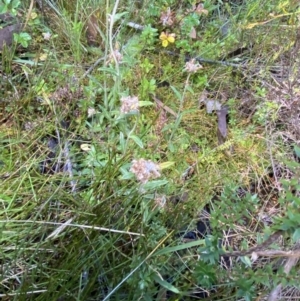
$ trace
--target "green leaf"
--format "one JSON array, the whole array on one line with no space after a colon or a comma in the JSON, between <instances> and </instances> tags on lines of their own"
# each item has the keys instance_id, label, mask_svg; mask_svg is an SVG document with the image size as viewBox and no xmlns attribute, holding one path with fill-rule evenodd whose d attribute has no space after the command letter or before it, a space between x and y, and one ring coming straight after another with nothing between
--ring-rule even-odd
<instances>
[{"instance_id":1,"label":"green leaf","mask_svg":"<svg viewBox=\"0 0 300 301\"><path fill-rule=\"evenodd\" d=\"M22 32L18 34L15 33L13 34L14 40L15 41L18 43L19 43L25 48L29 47L28 46L28 41L32 40L31 39L31 37L28 33L24 32Z\"/></svg>"},{"instance_id":2,"label":"green leaf","mask_svg":"<svg viewBox=\"0 0 300 301\"><path fill-rule=\"evenodd\" d=\"M300 228L297 228L293 234L292 236L293 242L295 242L299 241L300 237Z\"/></svg>"},{"instance_id":3,"label":"green leaf","mask_svg":"<svg viewBox=\"0 0 300 301\"><path fill-rule=\"evenodd\" d=\"M252 265L251 259L247 256L243 256L241 257L240 257L242 262L246 265L246 266L251 267Z\"/></svg>"},{"instance_id":4,"label":"green leaf","mask_svg":"<svg viewBox=\"0 0 300 301\"><path fill-rule=\"evenodd\" d=\"M154 275L154 280L162 286L168 290L176 294L179 294L180 292L176 287L164 280L159 276L158 275Z\"/></svg>"},{"instance_id":5,"label":"green leaf","mask_svg":"<svg viewBox=\"0 0 300 301\"><path fill-rule=\"evenodd\" d=\"M294 150L295 152L297 157L300 158L300 148L296 145L294 145Z\"/></svg>"},{"instance_id":6,"label":"green leaf","mask_svg":"<svg viewBox=\"0 0 300 301\"><path fill-rule=\"evenodd\" d=\"M32 69L31 69L25 65L22 65L22 69L24 73L26 76L30 74L34 74L33 73Z\"/></svg>"},{"instance_id":7,"label":"green leaf","mask_svg":"<svg viewBox=\"0 0 300 301\"><path fill-rule=\"evenodd\" d=\"M154 105L153 104L153 102L149 101L139 101L139 107L150 106Z\"/></svg>"},{"instance_id":8,"label":"green leaf","mask_svg":"<svg viewBox=\"0 0 300 301\"><path fill-rule=\"evenodd\" d=\"M140 138L135 135L130 135L129 138L133 140L139 147L143 149L144 147L143 148L143 143L140 139Z\"/></svg>"},{"instance_id":9,"label":"green leaf","mask_svg":"<svg viewBox=\"0 0 300 301\"><path fill-rule=\"evenodd\" d=\"M7 12L8 10L8 5L4 5L2 6L1 4L0 9L0 14L3 14Z\"/></svg>"},{"instance_id":10,"label":"green leaf","mask_svg":"<svg viewBox=\"0 0 300 301\"><path fill-rule=\"evenodd\" d=\"M168 147L170 151L170 152L174 153L175 149L173 144L170 142L168 145Z\"/></svg>"},{"instance_id":11,"label":"green leaf","mask_svg":"<svg viewBox=\"0 0 300 301\"><path fill-rule=\"evenodd\" d=\"M129 180L134 178L134 177L133 173L130 172L126 169L128 168L122 167L121 166L120 171L122 175L120 178L122 180Z\"/></svg>"},{"instance_id":12,"label":"green leaf","mask_svg":"<svg viewBox=\"0 0 300 301\"><path fill-rule=\"evenodd\" d=\"M124 15L128 14L128 12L121 12L123 13L118 13L114 15L114 17L113 21L115 22L122 18Z\"/></svg>"},{"instance_id":13,"label":"green leaf","mask_svg":"<svg viewBox=\"0 0 300 301\"><path fill-rule=\"evenodd\" d=\"M111 73L113 75L118 75L115 69L110 67L102 67L98 68L99 71L108 72L106 73Z\"/></svg>"},{"instance_id":14,"label":"green leaf","mask_svg":"<svg viewBox=\"0 0 300 301\"><path fill-rule=\"evenodd\" d=\"M177 251L186 249L202 245L203 247L205 244L205 240L203 239L201 240L199 240L190 242L176 246L172 247L166 247L158 251L153 255L155 255L159 256L162 255L175 252Z\"/></svg>"},{"instance_id":15,"label":"green leaf","mask_svg":"<svg viewBox=\"0 0 300 301\"><path fill-rule=\"evenodd\" d=\"M173 86L170 86L170 88L171 88L178 99L181 100L182 96L178 90Z\"/></svg>"},{"instance_id":16,"label":"green leaf","mask_svg":"<svg viewBox=\"0 0 300 301\"><path fill-rule=\"evenodd\" d=\"M32 66L41 66L44 64L42 63L38 63L34 61L25 59L15 59L13 60L15 63L22 64L26 64Z\"/></svg>"},{"instance_id":17,"label":"green leaf","mask_svg":"<svg viewBox=\"0 0 300 301\"><path fill-rule=\"evenodd\" d=\"M193 95L195 94L193 88L192 90L191 86L187 86L186 89L188 91Z\"/></svg>"},{"instance_id":18,"label":"green leaf","mask_svg":"<svg viewBox=\"0 0 300 301\"><path fill-rule=\"evenodd\" d=\"M167 180L153 180L148 182L143 185L143 189L148 190L157 189L159 187L164 186L170 182Z\"/></svg>"},{"instance_id":19,"label":"green leaf","mask_svg":"<svg viewBox=\"0 0 300 301\"><path fill-rule=\"evenodd\" d=\"M168 162L164 162L160 164L159 163L159 167L162 169L165 169L170 167L174 165L176 163L172 161L166 161Z\"/></svg>"},{"instance_id":20,"label":"green leaf","mask_svg":"<svg viewBox=\"0 0 300 301\"><path fill-rule=\"evenodd\" d=\"M119 136L121 137L119 137L121 150L124 152L125 150L125 142L124 135L121 131Z\"/></svg>"},{"instance_id":21,"label":"green leaf","mask_svg":"<svg viewBox=\"0 0 300 301\"><path fill-rule=\"evenodd\" d=\"M136 64L136 59L134 59L137 54L139 54L143 47L143 46L140 41L140 36L138 35L132 35L130 39L129 39L124 47L126 56L124 57L124 61L131 64Z\"/></svg>"}]
</instances>

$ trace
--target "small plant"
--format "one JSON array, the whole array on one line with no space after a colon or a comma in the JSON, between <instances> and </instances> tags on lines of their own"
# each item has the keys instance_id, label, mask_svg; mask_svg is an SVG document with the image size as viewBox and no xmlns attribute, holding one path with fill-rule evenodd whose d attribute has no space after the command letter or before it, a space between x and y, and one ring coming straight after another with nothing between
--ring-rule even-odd
<instances>
[{"instance_id":1,"label":"small plant","mask_svg":"<svg viewBox=\"0 0 300 301\"><path fill-rule=\"evenodd\" d=\"M254 119L258 124L263 125L267 124L269 122L275 122L278 116L279 104L276 103L271 101L265 101L260 105L259 105L258 109L255 114L254 117Z\"/></svg>"},{"instance_id":2,"label":"small plant","mask_svg":"<svg viewBox=\"0 0 300 301\"><path fill-rule=\"evenodd\" d=\"M158 34L158 30L150 25L146 25L144 28L140 37L141 41L141 43L149 47L149 46L153 46L157 38Z\"/></svg>"},{"instance_id":3,"label":"small plant","mask_svg":"<svg viewBox=\"0 0 300 301\"><path fill-rule=\"evenodd\" d=\"M15 42L20 44L25 48L27 48L29 44L29 40L30 42L32 38L31 37L28 33L24 32L17 34L15 32L14 36L14 40Z\"/></svg>"},{"instance_id":4,"label":"small plant","mask_svg":"<svg viewBox=\"0 0 300 301\"><path fill-rule=\"evenodd\" d=\"M2 0L0 4L0 14L4 14L8 12L16 16L19 8L21 4L21 1L17 0Z\"/></svg>"}]
</instances>

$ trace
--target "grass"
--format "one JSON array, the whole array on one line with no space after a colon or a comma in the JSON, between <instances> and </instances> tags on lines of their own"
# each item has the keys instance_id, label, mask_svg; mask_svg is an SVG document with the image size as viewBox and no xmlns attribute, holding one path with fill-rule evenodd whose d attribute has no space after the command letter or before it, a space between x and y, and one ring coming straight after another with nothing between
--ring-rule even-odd
<instances>
[{"instance_id":1,"label":"grass","mask_svg":"<svg viewBox=\"0 0 300 301\"><path fill-rule=\"evenodd\" d=\"M14 2L16 11L9 7L7 11L28 22L23 31L29 34L28 47L22 46L22 35L12 46L3 48L1 58L0 167L1 295L2 300L195 300L267 300L278 283L287 284L281 295L290 300L298 294L298 271L282 272L277 265L285 266L273 257L261 256L256 260L248 254L236 257L229 254L234 251L244 252L260 244L279 231L284 231L280 241L275 241L276 247L287 251L296 249L298 241L298 182L297 147L299 139L296 110L299 101L297 39L295 33L299 26L299 9L296 4L280 1L260 1L256 0L235 2L206 1L201 4L170 1L60 1L55 4L46 0L43 5L30 8L31 1ZM228 106L227 135L224 143L219 143L217 114L207 114L205 100L216 100ZM140 100L138 111L123 112L122 98L136 96ZM188 57L198 57L202 68L193 73L184 71ZM159 37L162 31L175 34L175 41L164 48ZM138 176L160 173L159 177L139 181L134 172L134 160L138 161ZM198 233L200 221L209 224L206 235ZM168 24L162 24L161 14L170 12ZM127 26L128 22L144 27L143 31ZM262 250L268 252L275 246L268 245ZM140 158L146 159L146 172ZM225 19L230 29L223 29ZM45 33L51 33L50 38L45 39Z\"/></svg>"}]
</instances>

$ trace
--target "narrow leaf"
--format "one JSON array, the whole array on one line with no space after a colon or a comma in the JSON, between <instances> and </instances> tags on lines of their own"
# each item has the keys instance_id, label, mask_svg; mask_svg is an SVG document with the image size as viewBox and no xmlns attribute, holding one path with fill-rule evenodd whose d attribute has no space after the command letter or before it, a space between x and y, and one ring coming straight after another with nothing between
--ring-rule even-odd
<instances>
[{"instance_id":1,"label":"narrow leaf","mask_svg":"<svg viewBox=\"0 0 300 301\"><path fill-rule=\"evenodd\" d=\"M135 135L130 135L130 137L129 138L133 140L139 147L143 149L144 147L143 148L143 143L140 139L140 138Z\"/></svg>"},{"instance_id":2,"label":"narrow leaf","mask_svg":"<svg viewBox=\"0 0 300 301\"><path fill-rule=\"evenodd\" d=\"M182 97L180 93L174 86L170 86L170 88L171 88L178 99L181 100Z\"/></svg>"},{"instance_id":3,"label":"narrow leaf","mask_svg":"<svg viewBox=\"0 0 300 301\"><path fill-rule=\"evenodd\" d=\"M175 163L176 162L168 161L166 162L162 162L164 163L159 164L160 169L165 169L170 167L174 165Z\"/></svg>"},{"instance_id":4,"label":"narrow leaf","mask_svg":"<svg viewBox=\"0 0 300 301\"><path fill-rule=\"evenodd\" d=\"M200 246L200 245L204 246L205 244L205 240L203 239L201 240L199 240L190 242L176 246L172 247L167 247L160 250L155 253L155 255L162 255L175 252L181 250L187 249L193 247Z\"/></svg>"},{"instance_id":5,"label":"narrow leaf","mask_svg":"<svg viewBox=\"0 0 300 301\"><path fill-rule=\"evenodd\" d=\"M150 106L154 105L153 104L153 102L147 101L139 101L139 107Z\"/></svg>"},{"instance_id":6,"label":"narrow leaf","mask_svg":"<svg viewBox=\"0 0 300 301\"><path fill-rule=\"evenodd\" d=\"M300 237L300 228L297 228L293 234L292 237L293 242L295 242L295 243L299 241Z\"/></svg>"},{"instance_id":7,"label":"narrow leaf","mask_svg":"<svg viewBox=\"0 0 300 301\"><path fill-rule=\"evenodd\" d=\"M294 150L297 157L300 158L300 147L296 145L294 145Z\"/></svg>"},{"instance_id":8,"label":"narrow leaf","mask_svg":"<svg viewBox=\"0 0 300 301\"><path fill-rule=\"evenodd\" d=\"M168 290L176 294L179 294L180 292L176 287L164 280L160 277L158 275L154 275L154 280L162 286Z\"/></svg>"},{"instance_id":9,"label":"narrow leaf","mask_svg":"<svg viewBox=\"0 0 300 301\"><path fill-rule=\"evenodd\" d=\"M150 181L144 184L143 187L145 190L149 190L156 189L159 187L164 186L169 183L167 180L153 180L151 181Z\"/></svg>"},{"instance_id":10,"label":"narrow leaf","mask_svg":"<svg viewBox=\"0 0 300 301\"><path fill-rule=\"evenodd\" d=\"M243 256L242 255L241 260L246 266L251 267L252 265L251 258L250 260L249 256Z\"/></svg>"},{"instance_id":11,"label":"narrow leaf","mask_svg":"<svg viewBox=\"0 0 300 301\"><path fill-rule=\"evenodd\" d=\"M114 17L113 21L115 22L122 18L124 15L128 14L128 12L121 12L123 13L118 13L114 15Z\"/></svg>"},{"instance_id":12,"label":"narrow leaf","mask_svg":"<svg viewBox=\"0 0 300 301\"><path fill-rule=\"evenodd\" d=\"M121 131L120 133L120 137L119 140L120 138L120 143L121 149L124 153L125 149L125 140L124 135Z\"/></svg>"}]
</instances>

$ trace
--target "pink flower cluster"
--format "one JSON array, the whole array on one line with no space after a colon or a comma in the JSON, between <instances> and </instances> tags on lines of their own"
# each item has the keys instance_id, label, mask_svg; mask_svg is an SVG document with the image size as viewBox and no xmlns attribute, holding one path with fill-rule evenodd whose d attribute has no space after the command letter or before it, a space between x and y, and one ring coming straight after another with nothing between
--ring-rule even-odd
<instances>
[{"instance_id":1,"label":"pink flower cluster","mask_svg":"<svg viewBox=\"0 0 300 301\"><path fill-rule=\"evenodd\" d=\"M131 172L135 174L137 180L144 184L148 182L151 178L157 178L161 176L160 172L160 166L151 161L143 159L137 159L139 160L134 160L132 161L132 165L130 169Z\"/></svg>"},{"instance_id":2,"label":"pink flower cluster","mask_svg":"<svg viewBox=\"0 0 300 301\"><path fill-rule=\"evenodd\" d=\"M195 61L195 59L192 59L185 64L185 69L183 70L189 73L194 73L198 71L198 70L203 68L200 64Z\"/></svg>"},{"instance_id":3,"label":"pink flower cluster","mask_svg":"<svg viewBox=\"0 0 300 301\"><path fill-rule=\"evenodd\" d=\"M134 96L124 96L122 97L121 98L121 110L120 108L121 113L125 113L124 114L132 112L138 112L139 110L139 102L138 97Z\"/></svg>"}]
</instances>

